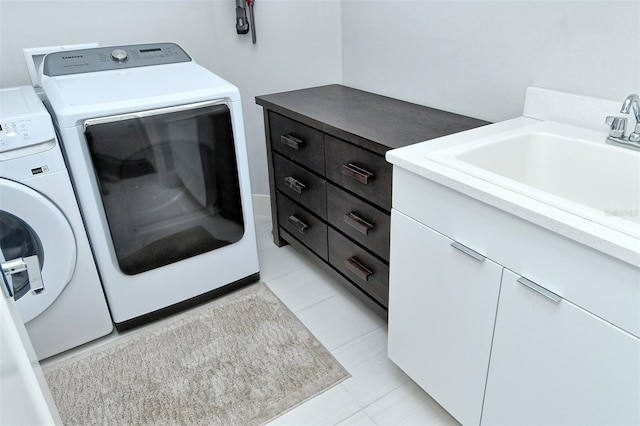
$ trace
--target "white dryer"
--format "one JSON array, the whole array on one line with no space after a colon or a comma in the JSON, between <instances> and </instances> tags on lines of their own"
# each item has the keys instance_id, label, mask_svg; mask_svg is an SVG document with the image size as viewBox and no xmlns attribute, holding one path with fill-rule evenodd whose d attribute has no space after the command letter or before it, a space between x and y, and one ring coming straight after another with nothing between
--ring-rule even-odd
<instances>
[{"instance_id":1,"label":"white dryer","mask_svg":"<svg viewBox=\"0 0 640 426\"><path fill-rule=\"evenodd\" d=\"M113 326L70 179L50 116L31 86L0 89L0 262L2 266L2 287L6 295L15 299L39 360L43 359L110 333Z\"/></svg>"},{"instance_id":2,"label":"white dryer","mask_svg":"<svg viewBox=\"0 0 640 426\"><path fill-rule=\"evenodd\" d=\"M45 98L58 129L116 329L126 329L205 300L259 279L259 267L240 94L236 87L195 63L183 49L173 42L96 48L50 53L45 57L42 68L41 83Z\"/></svg>"}]
</instances>

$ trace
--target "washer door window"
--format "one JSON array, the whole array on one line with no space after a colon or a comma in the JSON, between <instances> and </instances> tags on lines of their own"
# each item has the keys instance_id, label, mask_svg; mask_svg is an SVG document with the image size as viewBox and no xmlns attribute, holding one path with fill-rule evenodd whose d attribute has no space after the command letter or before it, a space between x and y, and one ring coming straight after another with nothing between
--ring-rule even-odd
<instances>
[{"instance_id":1,"label":"washer door window","mask_svg":"<svg viewBox=\"0 0 640 426\"><path fill-rule=\"evenodd\" d=\"M85 135L98 182L101 197L119 267L124 274L133 275L186 259L239 241L244 234L244 226L232 125L229 106L219 103L202 103L85 121Z\"/></svg>"},{"instance_id":2,"label":"washer door window","mask_svg":"<svg viewBox=\"0 0 640 426\"><path fill-rule=\"evenodd\" d=\"M17 301L31 290L37 294L43 290L41 271L44 258L44 254L40 240L30 226L19 218L5 211L0 210L0 263L2 267L2 273L4 284L9 296Z\"/></svg>"},{"instance_id":3,"label":"washer door window","mask_svg":"<svg viewBox=\"0 0 640 426\"><path fill-rule=\"evenodd\" d=\"M16 300L22 319L26 323L39 315L55 301L72 277L76 260L76 247L73 232L68 222L60 210L46 198L36 191L24 185L5 179L0 179L0 192L2 196L2 204L0 208L0 256L2 284L6 294Z\"/></svg>"}]
</instances>

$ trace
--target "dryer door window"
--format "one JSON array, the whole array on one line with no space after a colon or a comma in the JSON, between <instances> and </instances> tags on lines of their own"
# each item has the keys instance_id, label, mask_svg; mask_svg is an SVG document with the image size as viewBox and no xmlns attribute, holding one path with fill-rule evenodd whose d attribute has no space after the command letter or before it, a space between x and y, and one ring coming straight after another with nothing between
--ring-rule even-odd
<instances>
[{"instance_id":1,"label":"dryer door window","mask_svg":"<svg viewBox=\"0 0 640 426\"><path fill-rule=\"evenodd\" d=\"M123 274L134 275L186 259L239 241L244 234L244 226L234 140L230 111L226 104L197 104L85 121L85 134L118 264Z\"/></svg>"},{"instance_id":2,"label":"dryer door window","mask_svg":"<svg viewBox=\"0 0 640 426\"><path fill-rule=\"evenodd\" d=\"M75 269L76 257L76 247L74 235L69 223L59 208L48 199L30 187L4 178L0 178L0 193L2 197L0 208L0 246L2 269L2 284L7 292L12 292L23 320L26 324L44 311L58 298L70 280Z\"/></svg>"}]
</instances>

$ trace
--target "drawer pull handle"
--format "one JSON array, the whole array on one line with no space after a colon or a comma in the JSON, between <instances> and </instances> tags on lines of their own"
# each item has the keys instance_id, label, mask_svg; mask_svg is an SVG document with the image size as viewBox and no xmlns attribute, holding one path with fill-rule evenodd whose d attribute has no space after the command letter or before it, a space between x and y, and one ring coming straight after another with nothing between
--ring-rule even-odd
<instances>
[{"instance_id":1,"label":"drawer pull handle","mask_svg":"<svg viewBox=\"0 0 640 426\"><path fill-rule=\"evenodd\" d=\"M460 251L476 260L480 262L485 261L486 257L479 253L469 248L464 245L455 241L450 244L453 248L454 248Z\"/></svg>"},{"instance_id":2,"label":"drawer pull handle","mask_svg":"<svg viewBox=\"0 0 640 426\"><path fill-rule=\"evenodd\" d=\"M280 139L283 144L293 149L297 150L304 145L304 141L291 135L285 134L286 135L281 135Z\"/></svg>"},{"instance_id":3,"label":"drawer pull handle","mask_svg":"<svg viewBox=\"0 0 640 426\"><path fill-rule=\"evenodd\" d=\"M284 180L285 185L295 192L299 194L302 194L302 192L306 187L307 186L294 178L290 176L286 176Z\"/></svg>"},{"instance_id":4,"label":"drawer pull handle","mask_svg":"<svg viewBox=\"0 0 640 426\"><path fill-rule=\"evenodd\" d=\"M374 273L364 266L354 258L352 257L345 260L344 263L345 267L355 274L364 281L368 281L369 276L370 276Z\"/></svg>"},{"instance_id":5,"label":"drawer pull handle","mask_svg":"<svg viewBox=\"0 0 640 426\"><path fill-rule=\"evenodd\" d=\"M542 295L558 304L562 299L562 297L531 281L523 277L517 278L517 282Z\"/></svg>"},{"instance_id":6,"label":"drawer pull handle","mask_svg":"<svg viewBox=\"0 0 640 426\"><path fill-rule=\"evenodd\" d=\"M368 184L368 181L374 177L373 173L363 169L351 163L343 165L343 175L347 176L355 180L364 184Z\"/></svg>"},{"instance_id":7,"label":"drawer pull handle","mask_svg":"<svg viewBox=\"0 0 640 426\"><path fill-rule=\"evenodd\" d=\"M373 229L373 225L367 222L363 219L351 212L344 215L344 222L353 228L357 231L364 235L367 235L369 230Z\"/></svg>"},{"instance_id":8,"label":"drawer pull handle","mask_svg":"<svg viewBox=\"0 0 640 426\"><path fill-rule=\"evenodd\" d=\"M292 215L287 218L287 222L296 229L299 233L304 234L305 231L309 226L299 219L293 215Z\"/></svg>"}]
</instances>

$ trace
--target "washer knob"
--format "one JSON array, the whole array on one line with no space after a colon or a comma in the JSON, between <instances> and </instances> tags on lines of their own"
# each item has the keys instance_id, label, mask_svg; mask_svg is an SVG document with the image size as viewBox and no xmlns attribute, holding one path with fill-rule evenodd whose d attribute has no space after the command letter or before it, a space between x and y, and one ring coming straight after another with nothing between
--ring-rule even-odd
<instances>
[{"instance_id":1,"label":"washer knob","mask_svg":"<svg viewBox=\"0 0 640 426\"><path fill-rule=\"evenodd\" d=\"M111 52L111 56L113 60L120 62L122 62L128 59L128 55L126 51L122 49L115 49Z\"/></svg>"}]
</instances>

